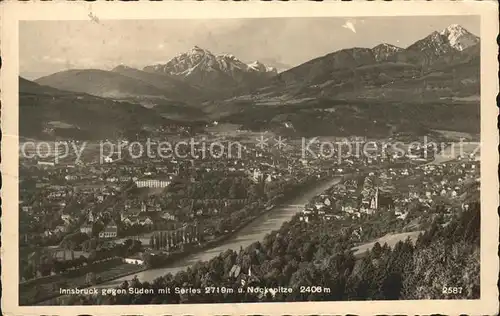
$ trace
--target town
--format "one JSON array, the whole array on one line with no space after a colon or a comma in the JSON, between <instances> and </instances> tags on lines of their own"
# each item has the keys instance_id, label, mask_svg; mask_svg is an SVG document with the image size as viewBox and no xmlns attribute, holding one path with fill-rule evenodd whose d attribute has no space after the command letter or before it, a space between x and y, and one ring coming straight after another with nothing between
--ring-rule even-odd
<instances>
[{"instance_id":1,"label":"town","mask_svg":"<svg viewBox=\"0 0 500 316\"><path fill-rule=\"evenodd\" d=\"M90 154L89 162L49 164L47 159L21 159L20 222L20 254L22 299L32 303L56 297L59 287L83 287L97 284L145 270L167 265L191 253L214 247L256 218L272 210L305 187L327 178L340 177L342 181L311 200L299 213L299 220L310 224L318 220L329 221L358 220L381 213L390 214L404 226L420 218L422 214L439 204L445 216L451 216L452 206L468 207L464 197L479 191L479 163L475 155L458 156L445 163L434 163L434 155L423 155L423 149L400 156L376 153L366 157L355 155L338 160L327 157L305 158L301 155L300 140L289 142L286 149L279 150L274 146L260 146L249 141L244 142L244 153L240 158L228 157L196 159L151 159L147 157L133 159L127 156L101 164ZM362 225L352 234L362 242L361 233L374 238L380 236L369 234ZM386 140L376 140L379 149ZM418 223L412 231L422 231ZM352 138L358 142L367 139Z\"/></svg>"},{"instance_id":2,"label":"town","mask_svg":"<svg viewBox=\"0 0 500 316\"><path fill-rule=\"evenodd\" d=\"M432 7L368 14L372 11L327 11L316 5L308 10L282 8L278 14L264 4L262 9L234 11L235 16L209 10L194 14L181 4L150 16L132 10L112 14L105 9L75 18L49 9L54 18L35 18L36 13L8 15L16 31L9 59L18 60L9 73L16 99L5 109L6 158L4 166L5 230L5 267L15 264L1 280L16 290L7 294L4 309L18 316L32 309L102 306L101 312L126 306L129 312L157 309L216 308L229 315L242 306L258 314L273 303L303 314L328 314L328 309L353 314L371 307L374 313L401 312L408 301L412 313L428 314L430 309L453 314L463 309L487 315L497 305L492 289L496 264L490 264L497 219L489 209L498 205L497 180L491 170L496 161L494 129L496 114L491 106L493 79L490 50L491 34L482 26L493 23L493 13L487 5L441 15Z\"/></svg>"}]
</instances>

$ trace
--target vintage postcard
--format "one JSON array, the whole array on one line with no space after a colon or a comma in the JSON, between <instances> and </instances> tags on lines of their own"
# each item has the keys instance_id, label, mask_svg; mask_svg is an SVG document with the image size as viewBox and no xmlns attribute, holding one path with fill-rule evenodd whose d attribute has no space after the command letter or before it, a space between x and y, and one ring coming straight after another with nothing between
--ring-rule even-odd
<instances>
[{"instance_id":1,"label":"vintage postcard","mask_svg":"<svg viewBox=\"0 0 500 316\"><path fill-rule=\"evenodd\" d=\"M496 2L283 2L215 2L61 3L1 3L2 199L2 308L7 315L223 315L400 314L494 315L498 310L498 201L497 58L498 8Z\"/></svg>"}]
</instances>

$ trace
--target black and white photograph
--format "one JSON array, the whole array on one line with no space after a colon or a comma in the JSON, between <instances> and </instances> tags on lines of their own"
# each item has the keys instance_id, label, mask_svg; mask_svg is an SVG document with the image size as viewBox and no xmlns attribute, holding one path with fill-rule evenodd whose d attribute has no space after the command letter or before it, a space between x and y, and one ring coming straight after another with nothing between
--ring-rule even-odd
<instances>
[{"instance_id":1,"label":"black and white photograph","mask_svg":"<svg viewBox=\"0 0 500 316\"><path fill-rule=\"evenodd\" d=\"M484 17L480 13L393 15L338 15L245 16L244 10L235 16L133 18L133 9L124 19L110 18L89 9L85 18L19 19L16 38L18 59L17 80L17 112L16 162L15 199L11 203L17 216L8 219L13 233L1 238L15 248L16 266L2 272L16 282L16 306L40 308L110 306L204 306L231 304L242 306L271 306L266 303L412 302L440 302L446 306L484 301L483 308L495 309L495 292L484 291L498 276L498 259L495 248L489 248L494 263L483 270L486 237L492 245L498 238L498 196L496 144L496 107L482 103L485 91L494 103L494 90L484 88L484 37ZM2 114L2 130L7 119ZM493 229L485 235L485 225Z\"/></svg>"}]
</instances>

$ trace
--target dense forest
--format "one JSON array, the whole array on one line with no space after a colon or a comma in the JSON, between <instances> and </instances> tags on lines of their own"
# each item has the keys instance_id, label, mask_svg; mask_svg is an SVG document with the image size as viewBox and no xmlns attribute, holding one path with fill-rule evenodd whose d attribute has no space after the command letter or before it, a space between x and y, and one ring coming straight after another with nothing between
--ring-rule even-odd
<instances>
[{"instance_id":1,"label":"dense forest","mask_svg":"<svg viewBox=\"0 0 500 316\"><path fill-rule=\"evenodd\" d=\"M339 227L339 223L331 221L319 221L315 223L306 223L294 218L282 226L279 231L268 234L262 242L258 242L238 251L227 251L207 262L199 262L190 268L174 275L168 274L151 282L142 283L136 278L121 285L124 290L131 287L153 289L155 294L132 294L84 296L72 296L67 298L69 304L159 304L231 302L351 300L441 299L452 298L472 299L479 298L480 228L480 202L474 202L468 210L457 209L452 218L436 215L428 228L414 243L410 239L397 243L393 248L376 243L373 248L362 255L353 256L353 226ZM234 288L234 293L191 294L158 294L159 289L180 287L203 289L207 286ZM280 286L293 288L293 293L274 293L260 294L236 291L249 286L275 288ZM317 291L300 291L300 286L317 286ZM456 293L449 293L447 287L457 287ZM235 265L241 273L235 274Z\"/></svg>"}]
</instances>

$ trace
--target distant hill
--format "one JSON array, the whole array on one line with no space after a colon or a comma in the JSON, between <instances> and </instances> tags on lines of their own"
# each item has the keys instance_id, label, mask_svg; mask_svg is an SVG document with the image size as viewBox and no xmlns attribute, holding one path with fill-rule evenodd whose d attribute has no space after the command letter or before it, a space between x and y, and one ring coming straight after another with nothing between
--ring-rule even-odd
<instances>
[{"instance_id":1,"label":"distant hill","mask_svg":"<svg viewBox=\"0 0 500 316\"><path fill-rule=\"evenodd\" d=\"M343 49L312 60L279 74L268 85L260 87L246 97L266 103L266 99L280 97L287 99L315 98L319 97L349 99L370 98L396 100L409 100L417 97L422 100L471 96L479 93L479 79L480 39L460 26L452 25L443 30L434 32L404 49L386 43L370 48L357 48Z\"/></svg>"},{"instance_id":2,"label":"distant hill","mask_svg":"<svg viewBox=\"0 0 500 316\"><path fill-rule=\"evenodd\" d=\"M64 120L82 130L90 130L83 118L98 117L93 120L105 123L116 113L120 119L107 128L117 128L112 133L120 133L129 123L132 130L140 129L143 124L161 124L166 119L177 121L196 121L203 127L205 121L216 119L222 122L241 124L245 128L256 130L270 130L298 135L388 135L399 131L421 133L434 129L445 129L468 132L479 132L480 60L480 38L458 25L451 25L440 31L435 31L405 48L383 43L371 48L358 47L339 50L311 60L278 74L276 70L257 61L247 64L230 54L216 55L205 49L196 47L173 58L164 64L151 65L140 70L121 65L111 71L93 70L69 70L38 79L37 82L54 88L38 86L34 83L20 79L24 90L21 94L25 106L35 102L64 115L51 121ZM64 102L73 103L79 114L70 114L62 107ZM37 113L46 120L55 114ZM81 96L56 89L85 93ZM130 101L130 103L119 103L109 99ZM36 122L27 129L38 126ZM33 94L39 95L33 101Z\"/></svg>"},{"instance_id":3,"label":"distant hill","mask_svg":"<svg viewBox=\"0 0 500 316\"><path fill-rule=\"evenodd\" d=\"M35 82L42 85L53 87L58 89L89 94L102 97L114 99L155 98L159 98L170 99L181 96L191 96L195 93L195 89L166 76L158 78L152 74L148 74L141 71L130 68L120 67L114 71L109 71L93 69L71 70L67 70L37 79Z\"/></svg>"},{"instance_id":4,"label":"distant hill","mask_svg":"<svg viewBox=\"0 0 500 316\"><path fill-rule=\"evenodd\" d=\"M19 132L21 136L37 138L54 138L99 139L117 137L137 133L147 128L153 127L157 128L172 123L161 117L154 111L137 104L115 101L86 94L63 91L49 87L43 86L23 78L19 78Z\"/></svg>"},{"instance_id":5,"label":"distant hill","mask_svg":"<svg viewBox=\"0 0 500 316\"><path fill-rule=\"evenodd\" d=\"M381 85L375 83L371 84L364 82L364 88L350 91L343 90L335 96L342 98L362 98L398 100L437 100L445 98L450 99L457 98L474 97L479 98L480 92L480 45L476 44L461 51L451 51L437 58L429 65L424 69L418 66L411 73L407 70L401 73L399 79L393 78ZM379 74L389 75L385 71Z\"/></svg>"},{"instance_id":6,"label":"distant hill","mask_svg":"<svg viewBox=\"0 0 500 316\"><path fill-rule=\"evenodd\" d=\"M234 113L226 114L217 120L218 122L240 124L242 129L257 131L272 131L282 135L311 137L320 136L339 136L362 135L373 137L385 137L400 133L409 133L419 135L429 135L433 129L443 128L447 130L460 131L471 133L479 133L480 127L480 108L475 103L444 100L409 100L405 102L397 101L371 100L345 100L322 98L304 101L298 104L277 105L273 106L258 104L249 102L238 107Z\"/></svg>"},{"instance_id":7,"label":"distant hill","mask_svg":"<svg viewBox=\"0 0 500 316\"><path fill-rule=\"evenodd\" d=\"M288 87L295 85L318 84L333 79L333 74L337 71L347 71L358 67L376 63L375 55L370 48L353 48L349 49L345 49L314 59L303 64L288 70L278 75L274 80L277 85L285 85Z\"/></svg>"},{"instance_id":8,"label":"distant hill","mask_svg":"<svg viewBox=\"0 0 500 316\"><path fill-rule=\"evenodd\" d=\"M198 98L203 98L203 92L198 88L188 84L180 80L175 79L166 74L163 74L148 72L122 65L121 65L114 68L112 71L131 78L138 80L161 90L164 96L174 100L190 100Z\"/></svg>"},{"instance_id":9,"label":"distant hill","mask_svg":"<svg viewBox=\"0 0 500 316\"><path fill-rule=\"evenodd\" d=\"M73 92L65 91L50 87L41 85L34 82L26 79L22 77L19 77L19 94L38 94L56 96L69 95L73 95Z\"/></svg>"},{"instance_id":10,"label":"distant hill","mask_svg":"<svg viewBox=\"0 0 500 316\"><path fill-rule=\"evenodd\" d=\"M277 133L306 136L332 135L343 136L354 135L387 136L396 133L412 133L422 135L444 126L449 130L478 133L480 128L479 104L480 84L480 39L458 25L452 25L444 30L435 32L404 49L384 43L373 48L354 48L340 50L312 60L279 74L269 85L260 87L251 93L208 105L206 109L210 111L212 117L220 116L219 121L240 124L242 128L258 131L272 130Z\"/></svg>"}]
</instances>

